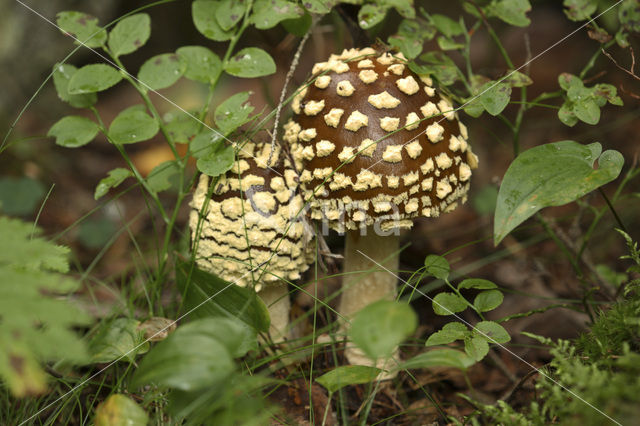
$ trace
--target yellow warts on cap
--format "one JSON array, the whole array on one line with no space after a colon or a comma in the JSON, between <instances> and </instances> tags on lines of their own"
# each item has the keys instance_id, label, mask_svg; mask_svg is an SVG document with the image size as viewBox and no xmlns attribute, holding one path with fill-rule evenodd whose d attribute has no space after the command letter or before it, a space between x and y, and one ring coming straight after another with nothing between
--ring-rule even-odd
<instances>
[{"instance_id":1,"label":"yellow warts on cap","mask_svg":"<svg viewBox=\"0 0 640 426\"><path fill-rule=\"evenodd\" d=\"M327 75L323 75L318 77L317 77L314 83L317 88L324 89L329 85L331 81L331 77Z\"/></svg>"},{"instance_id":2,"label":"yellow warts on cap","mask_svg":"<svg viewBox=\"0 0 640 426\"><path fill-rule=\"evenodd\" d=\"M351 178L344 174L336 171L333 175L333 179L329 186L331 190L337 190L345 188L352 185Z\"/></svg>"},{"instance_id":3,"label":"yellow warts on cap","mask_svg":"<svg viewBox=\"0 0 640 426\"><path fill-rule=\"evenodd\" d=\"M431 191L433 186L433 179L434 178L430 177L425 179L421 182L421 187L423 191L428 192L426 191Z\"/></svg>"},{"instance_id":4,"label":"yellow warts on cap","mask_svg":"<svg viewBox=\"0 0 640 426\"><path fill-rule=\"evenodd\" d=\"M429 101L424 105L420 108L421 112L425 118L433 117L438 115L440 112L437 107L433 102Z\"/></svg>"},{"instance_id":5,"label":"yellow warts on cap","mask_svg":"<svg viewBox=\"0 0 640 426\"><path fill-rule=\"evenodd\" d=\"M369 84L374 82L378 79L378 74L373 70L361 70L358 75L361 81L365 83L365 84Z\"/></svg>"},{"instance_id":6,"label":"yellow warts on cap","mask_svg":"<svg viewBox=\"0 0 640 426\"><path fill-rule=\"evenodd\" d=\"M397 163L402 161L402 151L403 145L388 145L385 150L382 156L382 160L392 163Z\"/></svg>"},{"instance_id":7,"label":"yellow warts on cap","mask_svg":"<svg viewBox=\"0 0 640 426\"><path fill-rule=\"evenodd\" d=\"M308 161L314 158L315 154L314 153L313 146L309 145L303 148L300 154L302 158Z\"/></svg>"},{"instance_id":8,"label":"yellow warts on cap","mask_svg":"<svg viewBox=\"0 0 640 426\"><path fill-rule=\"evenodd\" d=\"M338 155L338 159L343 163L349 163L353 161L354 153L354 148L352 147L344 146L342 150Z\"/></svg>"},{"instance_id":9,"label":"yellow warts on cap","mask_svg":"<svg viewBox=\"0 0 640 426\"><path fill-rule=\"evenodd\" d=\"M438 103L438 107L443 114L447 119L448 120L453 120L455 117L455 112L450 102L444 98Z\"/></svg>"},{"instance_id":10,"label":"yellow warts on cap","mask_svg":"<svg viewBox=\"0 0 640 426\"><path fill-rule=\"evenodd\" d=\"M298 135L298 137L302 140L307 142L311 140L317 136L317 132L315 128L308 128L310 129L305 129L301 131Z\"/></svg>"},{"instance_id":11,"label":"yellow warts on cap","mask_svg":"<svg viewBox=\"0 0 640 426\"><path fill-rule=\"evenodd\" d=\"M368 102L373 106L379 109L383 109L384 108L389 109L397 107L400 103L400 100L390 95L387 91L383 91L383 92L376 95L370 95L368 98Z\"/></svg>"},{"instance_id":12,"label":"yellow warts on cap","mask_svg":"<svg viewBox=\"0 0 640 426\"><path fill-rule=\"evenodd\" d=\"M426 85L428 86L432 86L433 84L433 80L429 77L426 75L419 75L420 80Z\"/></svg>"},{"instance_id":13,"label":"yellow warts on cap","mask_svg":"<svg viewBox=\"0 0 640 426\"><path fill-rule=\"evenodd\" d=\"M313 180L313 176L312 176L310 171L308 170L303 170L303 171L300 176L300 182L309 182Z\"/></svg>"},{"instance_id":14,"label":"yellow warts on cap","mask_svg":"<svg viewBox=\"0 0 640 426\"><path fill-rule=\"evenodd\" d=\"M352 216L352 220L359 222L364 221L366 218L366 216L364 212L359 210L360 211L356 211Z\"/></svg>"},{"instance_id":15,"label":"yellow warts on cap","mask_svg":"<svg viewBox=\"0 0 640 426\"><path fill-rule=\"evenodd\" d=\"M465 139L468 139L468 131L466 126L461 122L458 122L461 136Z\"/></svg>"},{"instance_id":16,"label":"yellow warts on cap","mask_svg":"<svg viewBox=\"0 0 640 426\"><path fill-rule=\"evenodd\" d=\"M409 76L407 77L396 80L396 84L399 90L408 95L413 95L419 91L419 86L413 76Z\"/></svg>"},{"instance_id":17,"label":"yellow warts on cap","mask_svg":"<svg viewBox=\"0 0 640 426\"><path fill-rule=\"evenodd\" d=\"M391 54L389 53L384 53L376 59L377 62L383 65L388 65L392 64L395 60Z\"/></svg>"},{"instance_id":18,"label":"yellow warts on cap","mask_svg":"<svg viewBox=\"0 0 640 426\"><path fill-rule=\"evenodd\" d=\"M283 178L279 176L277 176L272 178L270 184L270 188L274 191L278 192L286 189L285 182Z\"/></svg>"},{"instance_id":19,"label":"yellow warts on cap","mask_svg":"<svg viewBox=\"0 0 640 426\"><path fill-rule=\"evenodd\" d=\"M436 122L428 126L426 130L426 134L428 138L432 143L436 143L443 139L444 128L439 124Z\"/></svg>"},{"instance_id":20,"label":"yellow warts on cap","mask_svg":"<svg viewBox=\"0 0 640 426\"><path fill-rule=\"evenodd\" d=\"M321 112L325 105L325 101L324 100L316 101L311 100L307 102L306 102L304 107L304 111L305 115L310 116L314 116Z\"/></svg>"},{"instance_id":21,"label":"yellow warts on cap","mask_svg":"<svg viewBox=\"0 0 640 426\"><path fill-rule=\"evenodd\" d=\"M327 140L322 140L316 144L316 148L317 156L319 157L323 157L327 156L333 152L335 148L335 144Z\"/></svg>"},{"instance_id":22,"label":"yellow warts on cap","mask_svg":"<svg viewBox=\"0 0 640 426\"><path fill-rule=\"evenodd\" d=\"M355 90L355 89L351 83L347 80L343 80L338 83L336 89L338 95L345 97L351 96Z\"/></svg>"},{"instance_id":23,"label":"yellow warts on cap","mask_svg":"<svg viewBox=\"0 0 640 426\"><path fill-rule=\"evenodd\" d=\"M429 86L424 86L424 90L428 97L434 97L435 95L435 90L433 87Z\"/></svg>"},{"instance_id":24,"label":"yellow warts on cap","mask_svg":"<svg viewBox=\"0 0 640 426\"><path fill-rule=\"evenodd\" d=\"M242 204L240 198L234 197L235 198L226 199L221 202L221 212L227 217L231 219L236 219L242 215Z\"/></svg>"},{"instance_id":25,"label":"yellow warts on cap","mask_svg":"<svg viewBox=\"0 0 640 426\"><path fill-rule=\"evenodd\" d=\"M290 144L296 143L298 139L298 134L301 130L301 126L297 123L290 119L284 126L285 133L283 139Z\"/></svg>"},{"instance_id":26,"label":"yellow warts on cap","mask_svg":"<svg viewBox=\"0 0 640 426\"><path fill-rule=\"evenodd\" d=\"M261 211L267 213L272 211L276 206L276 201L274 196L271 192L261 191L253 194L253 200L257 208Z\"/></svg>"},{"instance_id":27,"label":"yellow warts on cap","mask_svg":"<svg viewBox=\"0 0 640 426\"><path fill-rule=\"evenodd\" d=\"M422 152L422 147L418 140L416 140L404 146L410 158L415 159L419 157Z\"/></svg>"},{"instance_id":28,"label":"yellow warts on cap","mask_svg":"<svg viewBox=\"0 0 640 426\"><path fill-rule=\"evenodd\" d=\"M469 149L467 152L467 162L469 166L472 170L477 168L478 166L478 157Z\"/></svg>"},{"instance_id":29,"label":"yellow warts on cap","mask_svg":"<svg viewBox=\"0 0 640 426\"><path fill-rule=\"evenodd\" d=\"M382 186L382 175L374 173L366 169L362 169L356 177L356 182L353 186L353 189L357 191L363 191L368 189Z\"/></svg>"},{"instance_id":30,"label":"yellow warts on cap","mask_svg":"<svg viewBox=\"0 0 640 426\"><path fill-rule=\"evenodd\" d=\"M292 108L295 113L298 114L300 113L300 104L302 100L306 95L308 90L306 86L303 89L299 91L297 95L295 95L293 100L292 103Z\"/></svg>"},{"instance_id":31,"label":"yellow warts on cap","mask_svg":"<svg viewBox=\"0 0 640 426\"><path fill-rule=\"evenodd\" d=\"M344 110L339 108L332 108L329 113L324 115L324 120L327 125L332 127L337 128L338 125L341 118L344 113Z\"/></svg>"},{"instance_id":32,"label":"yellow warts on cap","mask_svg":"<svg viewBox=\"0 0 640 426\"><path fill-rule=\"evenodd\" d=\"M441 152L436 158L436 163L439 168L444 170L452 166L453 165L453 161L445 152Z\"/></svg>"},{"instance_id":33,"label":"yellow warts on cap","mask_svg":"<svg viewBox=\"0 0 640 426\"><path fill-rule=\"evenodd\" d=\"M374 66L373 61L370 59L362 59L364 60L360 60L357 65L358 68L373 68Z\"/></svg>"},{"instance_id":34,"label":"yellow warts on cap","mask_svg":"<svg viewBox=\"0 0 640 426\"><path fill-rule=\"evenodd\" d=\"M461 163L459 166L459 175L460 181L464 182L468 180L470 178L471 174L471 168L465 163Z\"/></svg>"},{"instance_id":35,"label":"yellow warts on cap","mask_svg":"<svg viewBox=\"0 0 640 426\"><path fill-rule=\"evenodd\" d=\"M372 157L377 147L377 142L374 141L368 138L367 138L363 140L358 148L358 151L360 155Z\"/></svg>"},{"instance_id":36,"label":"yellow warts on cap","mask_svg":"<svg viewBox=\"0 0 640 426\"><path fill-rule=\"evenodd\" d=\"M384 130L388 132L391 132L397 130L400 122L399 118L388 117L384 117L380 119L380 127Z\"/></svg>"},{"instance_id":37,"label":"yellow warts on cap","mask_svg":"<svg viewBox=\"0 0 640 426\"><path fill-rule=\"evenodd\" d=\"M399 186L399 182L400 178L397 176L387 176L387 186L393 189L398 188Z\"/></svg>"},{"instance_id":38,"label":"yellow warts on cap","mask_svg":"<svg viewBox=\"0 0 640 426\"><path fill-rule=\"evenodd\" d=\"M454 135L451 135L449 142L449 150L453 151L451 152L455 152L457 151L461 148L461 144L459 139Z\"/></svg>"},{"instance_id":39,"label":"yellow warts on cap","mask_svg":"<svg viewBox=\"0 0 640 426\"><path fill-rule=\"evenodd\" d=\"M414 112L410 112L406 118L405 125L404 129L409 131L414 130L418 127L420 123L420 119L418 115Z\"/></svg>"},{"instance_id":40,"label":"yellow warts on cap","mask_svg":"<svg viewBox=\"0 0 640 426\"><path fill-rule=\"evenodd\" d=\"M406 174L402 176L403 182L405 186L409 186L412 185L417 182L419 177L419 174L416 170L415 172L411 172Z\"/></svg>"},{"instance_id":41,"label":"yellow warts on cap","mask_svg":"<svg viewBox=\"0 0 640 426\"><path fill-rule=\"evenodd\" d=\"M331 167L327 167L323 168L320 168L314 169L313 173L313 177L320 180L323 180L332 174L333 170Z\"/></svg>"},{"instance_id":42,"label":"yellow warts on cap","mask_svg":"<svg viewBox=\"0 0 640 426\"><path fill-rule=\"evenodd\" d=\"M415 212L418 210L419 206L418 200L414 199L410 200L405 206L405 212L410 214Z\"/></svg>"},{"instance_id":43,"label":"yellow warts on cap","mask_svg":"<svg viewBox=\"0 0 640 426\"><path fill-rule=\"evenodd\" d=\"M356 110L351 113L347 120L345 124L346 129L354 132L358 131L360 128L368 125L368 116L365 115Z\"/></svg>"},{"instance_id":44,"label":"yellow warts on cap","mask_svg":"<svg viewBox=\"0 0 640 426\"><path fill-rule=\"evenodd\" d=\"M327 69L331 70L339 74L349 71L349 65L341 61L329 61L327 64Z\"/></svg>"},{"instance_id":45,"label":"yellow warts on cap","mask_svg":"<svg viewBox=\"0 0 640 426\"><path fill-rule=\"evenodd\" d=\"M444 199L453 190L451 186L448 182L442 180L437 182L436 187L436 196L441 199Z\"/></svg>"},{"instance_id":46,"label":"yellow warts on cap","mask_svg":"<svg viewBox=\"0 0 640 426\"><path fill-rule=\"evenodd\" d=\"M434 170L434 164L433 160L434 159L428 158L422 166L420 166L421 172L425 175Z\"/></svg>"},{"instance_id":47,"label":"yellow warts on cap","mask_svg":"<svg viewBox=\"0 0 640 426\"><path fill-rule=\"evenodd\" d=\"M404 73L405 65L403 64L393 64L388 67L387 70L396 75L402 75L403 71Z\"/></svg>"}]
</instances>

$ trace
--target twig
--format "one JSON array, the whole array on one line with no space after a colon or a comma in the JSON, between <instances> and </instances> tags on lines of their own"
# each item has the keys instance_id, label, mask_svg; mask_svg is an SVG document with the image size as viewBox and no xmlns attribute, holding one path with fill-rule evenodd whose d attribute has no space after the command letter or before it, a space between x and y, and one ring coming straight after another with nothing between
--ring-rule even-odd
<instances>
[{"instance_id":1,"label":"twig","mask_svg":"<svg viewBox=\"0 0 640 426\"><path fill-rule=\"evenodd\" d=\"M640 80L640 76L636 75L634 70L635 66L635 57L634 52L632 47L630 47L631 57L632 61L630 69L627 70L627 69L619 65L617 61L607 52L603 49L601 49L604 55L610 59L614 64L616 67L633 77L634 79L639 80Z\"/></svg>"}]
</instances>

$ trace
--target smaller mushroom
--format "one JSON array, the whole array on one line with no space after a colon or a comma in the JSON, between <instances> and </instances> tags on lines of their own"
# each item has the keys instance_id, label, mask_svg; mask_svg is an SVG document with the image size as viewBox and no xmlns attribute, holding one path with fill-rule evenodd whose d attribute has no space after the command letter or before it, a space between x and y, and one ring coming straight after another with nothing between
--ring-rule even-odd
<instances>
[{"instance_id":1,"label":"smaller mushroom","mask_svg":"<svg viewBox=\"0 0 640 426\"><path fill-rule=\"evenodd\" d=\"M241 287L253 287L269 309L271 320L270 332L275 341L287 338L290 304L287 281L297 280L313 261L313 244L309 244L310 237L302 220L303 199L297 191L298 177L277 146L269 164L270 144L247 142L238 153L234 167L216 182L211 198L206 202L212 180L206 175L202 174L193 196L189 221L196 252L196 263L201 268Z\"/></svg>"}]
</instances>

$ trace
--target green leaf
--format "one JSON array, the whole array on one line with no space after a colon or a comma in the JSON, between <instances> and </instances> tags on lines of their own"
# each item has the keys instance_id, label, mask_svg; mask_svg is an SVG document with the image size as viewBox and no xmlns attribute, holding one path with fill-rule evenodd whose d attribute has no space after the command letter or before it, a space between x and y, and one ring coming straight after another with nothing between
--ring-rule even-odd
<instances>
[{"instance_id":1,"label":"green leaf","mask_svg":"<svg viewBox=\"0 0 640 426\"><path fill-rule=\"evenodd\" d=\"M305 8L311 13L318 14L325 14L329 13L334 2L333 0L304 0L302 3Z\"/></svg>"},{"instance_id":2,"label":"green leaf","mask_svg":"<svg viewBox=\"0 0 640 426\"><path fill-rule=\"evenodd\" d=\"M216 19L220 27L223 31L227 31L234 27L243 17L245 13L246 5L245 0L222 0L220 5L216 11Z\"/></svg>"},{"instance_id":3,"label":"green leaf","mask_svg":"<svg viewBox=\"0 0 640 426\"><path fill-rule=\"evenodd\" d=\"M448 262L444 257L436 255L427 255L424 262L426 271L429 274L439 279L445 280L448 278L450 271L450 266Z\"/></svg>"},{"instance_id":4,"label":"green leaf","mask_svg":"<svg viewBox=\"0 0 640 426\"><path fill-rule=\"evenodd\" d=\"M502 82L512 87L521 87L528 86L533 84L533 80L527 75L515 70L507 71L507 76Z\"/></svg>"},{"instance_id":5,"label":"green leaf","mask_svg":"<svg viewBox=\"0 0 640 426\"><path fill-rule=\"evenodd\" d=\"M176 52L186 65L186 69L184 73L185 77L192 80L210 84L216 81L222 70L222 63L219 57L208 48L200 46L186 46L179 48Z\"/></svg>"},{"instance_id":6,"label":"green leaf","mask_svg":"<svg viewBox=\"0 0 640 426\"><path fill-rule=\"evenodd\" d=\"M171 178L179 174L180 172L180 168L175 160L170 160L157 165L149 174L147 178L147 182L150 190L157 193L170 189L172 186Z\"/></svg>"},{"instance_id":7,"label":"green leaf","mask_svg":"<svg viewBox=\"0 0 640 426\"><path fill-rule=\"evenodd\" d=\"M417 326L417 317L415 313L408 305L396 302L381 300L367 306L357 313L351 324L349 334L352 341L371 359L388 358L392 356L393 352L403 340L412 334Z\"/></svg>"},{"instance_id":8,"label":"green leaf","mask_svg":"<svg viewBox=\"0 0 640 426\"><path fill-rule=\"evenodd\" d=\"M164 340L156 344L142 360L132 378L130 387L134 389L144 385L150 384L188 391L196 390L220 385L235 369L231 353L224 342L219 339L215 334L209 332L208 328L215 319L202 319L180 327Z\"/></svg>"},{"instance_id":9,"label":"green leaf","mask_svg":"<svg viewBox=\"0 0 640 426\"><path fill-rule=\"evenodd\" d=\"M600 109L598 105L594 99L589 98L583 100L579 102L575 102L573 107L573 111L576 117L582 121L588 124L594 125L598 123L600 118Z\"/></svg>"},{"instance_id":10,"label":"green leaf","mask_svg":"<svg viewBox=\"0 0 640 426\"><path fill-rule=\"evenodd\" d=\"M139 13L124 18L118 22L110 33L108 43L111 54L117 57L123 55L132 53L144 45L149 40L151 29L151 21L149 15L145 13Z\"/></svg>"},{"instance_id":11,"label":"green leaf","mask_svg":"<svg viewBox=\"0 0 640 426\"><path fill-rule=\"evenodd\" d=\"M127 178L133 176L132 172L130 170L122 168L117 168L108 172L108 176L100 180L100 181L96 187L94 194L94 199L97 200L108 193L109 190L118 186Z\"/></svg>"},{"instance_id":12,"label":"green leaf","mask_svg":"<svg viewBox=\"0 0 640 426\"><path fill-rule=\"evenodd\" d=\"M441 36L437 38L437 42L440 49L445 51L463 49L465 45L462 43L455 42L453 39L450 39L443 36Z\"/></svg>"},{"instance_id":13,"label":"green leaf","mask_svg":"<svg viewBox=\"0 0 640 426\"><path fill-rule=\"evenodd\" d=\"M413 4L413 0L383 0L383 3L387 6L393 7L402 17L410 19L414 19L416 14L415 9Z\"/></svg>"},{"instance_id":14,"label":"green leaf","mask_svg":"<svg viewBox=\"0 0 640 426\"><path fill-rule=\"evenodd\" d=\"M84 117L76 116L66 116L55 123L50 129L46 135L50 137L55 137L57 145L63 146L69 148L75 148L83 146L92 141L98 133L99 129L98 125L91 120Z\"/></svg>"},{"instance_id":15,"label":"green leaf","mask_svg":"<svg viewBox=\"0 0 640 426\"><path fill-rule=\"evenodd\" d=\"M480 117L484 111L484 107L478 98L473 97L466 100L463 109L465 113L474 118Z\"/></svg>"},{"instance_id":16,"label":"green leaf","mask_svg":"<svg viewBox=\"0 0 640 426\"><path fill-rule=\"evenodd\" d=\"M0 179L0 212L7 215L16 216L25 216L33 213L45 194L45 189L40 181L26 177L1 176Z\"/></svg>"},{"instance_id":17,"label":"green leaf","mask_svg":"<svg viewBox=\"0 0 640 426\"><path fill-rule=\"evenodd\" d=\"M640 2L637 0L631 0L629 1L623 1L618 8L618 16L620 23L623 27L625 29L631 32L640 32Z\"/></svg>"},{"instance_id":18,"label":"green leaf","mask_svg":"<svg viewBox=\"0 0 640 426\"><path fill-rule=\"evenodd\" d=\"M416 67L416 63L410 63L410 68L418 74L427 74L432 75L445 86L451 85L459 79L459 72L457 67L451 59L442 52L438 51L432 51L421 55L419 58L423 61L427 62L428 65L424 65Z\"/></svg>"},{"instance_id":19,"label":"green leaf","mask_svg":"<svg viewBox=\"0 0 640 426\"><path fill-rule=\"evenodd\" d=\"M478 289L480 290L493 289L497 288L497 285L490 281L485 279L473 278L463 280L463 281L458 284L458 289Z\"/></svg>"},{"instance_id":20,"label":"green leaf","mask_svg":"<svg viewBox=\"0 0 640 426\"><path fill-rule=\"evenodd\" d=\"M82 221L78 228L77 240L84 246L91 249L102 249L116 233L117 229L114 223L107 218L101 217L95 218L91 217Z\"/></svg>"},{"instance_id":21,"label":"green leaf","mask_svg":"<svg viewBox=\"0 0 640 426\"><path fill-rule=\"evenodd\" d=\"M283 20L281 23L283 27L288 32L294 35L299 37L303 37L309 30L312 24L313 20L309 12L305 11L305 13L300 17L295 19Z\"/></svg>"},{"instance_id":22,"label":"green leaf","mask_svg":"<svg viewBox=\"0 0 640 426\"><path fill-rule=\"evenodd\" d=\"M149 421L148 415L139 405L130 398L122 394L113 394L97 406L94 421L95 426L114 426L118 425L135 426L146 426Z\"/></svg>"},{"instance_id":23,"label":"green leaf","mask_svg":"<svg viewBox=\"0 0 640 426\"><path fill-rule=\"evenodd\" d=\"M138 78L145 89L156 90L163 89L171 86L182 76L185 71L187 66L177 54L163 54L152 57L145 62L140 69L138 74Z\"/></svg>"},{"instance_id":24,"label":"green leaf","mask_svg":"<svg viewBox=\"0 0 640 426\"><path fill-rule=\"evenodd\" d=\"M195 113L190 115L180 110L175 110L164 115L165 128L173 141L177 143L188 143L194 139L202 124L200 122L195 115Z\"/></svg>"},{"instance_id":25,"label":"green leaf","mask_svg":"<svg viewBox=\"0 0 640 426\"><path fill-rule=\"evenodd\" d=\"M58 13L56 21L59 28L65 33L67 33L76 38L75 44L84 45L91 48L101 47L105 44L107 36L106 31L98 25L98 19L88 14L75 11L64 11Z\"/></svg>"},{"instance_id":26,"label":"green leaf","mask_svg":"<svg viewBox=\"0 0 640 426\"><path fill-rule=\"evenodd\" d=\"M363 29L369 29L382 22L386 15L388 8L389 7L377 4L366 4L361 7L358 13L358 20L359 26Z\"/></svg>"},{"instance_id":27,"label":"green leaf","mask_svg":"<svg viewBox=\"0 0 640 426\"><path fill-rule=\"evenodd\" d=\"M617 94L617 90L615 86L608 84L597 84L594 88L594 95L597 97L606 99L610 103L614 105L620 106L624 105L621 99Z\"/></svg>"},{"instance_id":28,"label":"green leaf","mask_svg":"<svg viewBox=\"0 0 640 426\"><path fill-rule=\"evenodd\" d=\"M235 160L235 150L233 145L227 145L224 140L220 132L208 131L196 136L191 144L192 155L197 158L196 165L199 171L213 177L221 175L232 168Z\"/></svg>"},{"instance_id":29,"label":"green leaf","mask_svg":"<svg viewBox=\"0 0 640 426\"><path fill-rule=\"evenodd\" d=\"M477 323L474 329L474 334L481 336L487 340L491 343L505 343L511 340L511 338L507 331L499 324L495 322L491 321L482 321Z\"/></svg>"},{"instance_id":30,"label":"green leaf","mask_svg":"<svg viewBox=\"0 0 640 426\"><path fill-rule=\"evenodd\" d=\"M484 84L480 89L479 100L485 110L490 114L494 116L499 115L509 103L512 90L510 86L504 83L499 83L492 81Z\"/></svg>"},{"instance_id":31,"label":"green leaf","mask_svg":"<svg viewBox=\"0 0 640 426\"><path fill-rule=\"evenodd\" d=\"M81 94L97 92L105 90L113 86L122 80L122 74L112 66L105 64L91 64L81 67L71 78L68 85L68 92L71 94Z\"/></svg>"},{"instance_id":32,"label":"green leaf","mask_svg":"<svg viewBox=\"0 0 640 426\"><path fill-rule=\"evenodd\" d=\"M264 76L276 73L276 66L271 56L265 51L259 48L250 47L243 49L228 61L225 67L225 71L229 74L238 77L251 78Z\"/></svg>"},{"instance_id":33,"label":"green leaf","mask_svg":"<svg viewBox=\"0 0 640 426\"><path fill-rule=\"evenodd\" d=\"M57 94L61 100L68 103L75 108L87 108L93 105L97 102L97 95L92 93L73 95L68 92L68 87L71 77L76 73L77 69L75 66L66 64L55 64L53 72L53 79Z\"/></svg>"},{"instance_id":34,"label":"green leaf","mask_svg":"<svg viewBox=\"0 0 640 426\"><path fill-rule=\"evenodd\" d=\"M573 107L574 105L572 101L566 100L558 111L558 117L561 122L569 127L573 127L578 121L578 119L573 111Z\"/></svg>"},{"instance_id":35,"label":"green leaf","mask_svg":"<svg viewBox=\"0 0 640 426\"><path fill-rule=\"evenodd\" d=\"M214 115L214 121L222 133L226 135L230 134L242 125L249 121L249 116L254 109L248 102L251 92L241 92L232 96L220 104L216 109Z\"/></svg>"},{"instance_id":36,"label":"green leaf","mask_svg":"<svg viewBox=\"0 0 640 426\"><path fill-rule=\"evenodd\" d=\"M465 351L468 356L476 361L480 361L488 354L489 348L487 341L483 336L474 336L465 338L464 345Z\"/></svg>"},{"instance_id":37,"label":"green leaf","mask_svg":"<svg viewBox=\"0 0 640 426\"><path fill-rule=\"evenodd\" d=\"M558 77L558 82L561 88L566 91L573 87L583 87L583 82L576 76L569 73L561 73Z\"/></svg>"},{"instance_id":38,"label":"green leaf","mask_svg":"<svg viewBox=\"0 0 640 426\"><path fill-rule=\"evenodd\" d=\"M499 192L494 221L494 241L496 245L514 228L541 209L550 206L559 206L576 200L591 191L615 179L621 171L624 160L619 152L612 150L605 151L601 156L601 144L595 143L584 146L573 141L562 141L532 148L519 155L509 167L503 179ZM593 170L593 164L597 159L599 166L597 170Z\"/></svg>"},{"instance_id":39,"label":"green leaf","mask_svg":"<svg viewBox=\"0 0 640 426\"><path fill-rule=\"evenodd\" d=\"M438 30L448 38L459 35L463 34L464 30L460 23L444 15L438 14L434 14L430 16L430 17L433 24Z\"/></svg>"},{"instance_id":40,"label":"green leaf","mask_svg":"<svg viewBox=\"0 0 640 426\"><path fill-rule=\"evenodd\" d=\"M187 328L191 333L195 330L200 330L222 342L233 358L239 358L244 356L251 350L256 350L258 346L257 334L256 330L236 318L216 317L218 318L207 318L195 321L183 327L183 334Z\"/></svg>"},{"instance_id":41,"label":"green leaf","mask_svg":"<svg viewBox=\"0 0 640 426\"><path fill-rule=\"evenodd\" d=\"M435 349L420 354L402 363L399 368L404 369L430 368L439 367L450 367L465 370L474 364L476 362L463 352L452 349Z\"/></svg>"},{"instance_id":42,"label":"green leaf","mask_svg":"<svg viewBox=\"0 0 640 426\"><path fill-rule=\"evenodd\" d=\"M456 313L464 311L468 306L465 299L453 293L447 292L441 292L434 297L432 301L432 305L434 312L438 315L446 316L447 315L452 315Z\"/></svg>"},{"instance_id":43,"label":"green leaf","mask_svg":"<svg viewBox=\"0 0 640 426\"><path fill-rule=\"evenodd\" d=\"M369 383L375 381L381 371L380 369L373 367L358 365L350 365L338 367L321 376L316 379L317 382L324 387L331 393L335 392L344 387L355 384Z\"/></svg>"},{"instance_id":44,"label":"green leaf","mask_svg":"<svg viewBox=\"0 0 640 426\"><path fill-rule=\"evenodd\" d=\"M476 296L473 303L476 308L481 312L485 312L490 311L502 304L504 296L499 290L488 290L480 293Z\"/></svg>"},{"instance_id":45,"label":"green leaf","mask_svg":"<svg viewBox=\"0 0 640 426\"><path fill-rule=\"evenodd\" d=\"M497 17L505 22L515 26L524 27L528 26L530 24L530 20L525 14L532 9L529 0L492 0L491 4L486 9L487 15Z\"/></svg>"},{"instance_id":46,"label":"green leaf","mask_svg":"<svg viewBox=\"0 0 640 426\"><path fill-rule=\"evenodd\" d=\"M217 1L203 0L197 0L192 3L192 13L193 21L198 31L206 37L215 41L226 41L232 38L233 34L233 30L224 30L218 22L217 15L217 11L222 5L222 3Z\"/></svg>"},{"instance_id":47,"label":"green leaf","mask_svg":"<svg viewBox=\"0 0 640 426\"><path fill-rule=\"evenodd\" d=\"M108 363L119 359L134 362L137 355L148 351L149 344L145 343L144 334L138 329L139 321L131 318L119 318L114 320L103 323L97 333L89 342L89 350L91 357L91 362L96 363Z\"/></svg>"},{"instance_id":48,"label":"green leaf","mask_svg":"<svg viewBox=\"0 0 640 426\"><path fill-rule=\"evenodd\" d=\"M393 35L388 38L388 43L392 46L399 50L408 59L413 59L419 55L422 51L423 46L421 40L410 38L400 35Z\"/></svg>"},{"instance_id":49,"label":"green leaf","mask_svg":"<svg viewBox=\"0 0 640 426\"><path fill-rule=\"evenodd\" d=\"M250 21L257 29L268 29L273 27L283 20L298 18L304 14L304 10L299 6L296 3L284 0L256 0L254 4Z\"/></svg>"},{"instance_id":50,"label":"green leaf","mask_svg":"<svg viewBox=\"0 0 640 426\"><path fill-rule=\"evenodd\" d=\"M564 12L569 19L573 21L581 21L589 19L592 14L597 11L598 4L598 0L564 0L563 4L565 8Z\"/></svg>"},{"instance_id":51,"label":"green leaf","mask_svg":"<svg viewBox=\"0 0 640 426\"><path fill-rule=\"evenodd\" d=\"M134 105L124 110L118 114L111 124L109 128L108 134L111 141L116 144L129 144L147 140L155 136L159 130L159 125L156 119L147 114L146 109L143 105Z\"/></svg>"},{"instance_id":52,"label":"green leaf","mask_svg":"<svg viewBox=\"0 0 640 426\"><path fill-rule=\"evenodd\" d=\"M448 344L453 342L457 340L461 340L465 338L470 333L466 326L459 322L451 322L446 324L442 329L430 335L425 344L427 346L434 346Z\"/></svg>"},{"instance_id":53,"label":"green leaf","mask_svg":"<svg viewBox=\"0 0 640 426\"><path fill-rule=\"evenodd\" d=\"M226 282L214 275L191 266L185 262L179 262L176 267L177 275L177 285L184 297L183 310L189 312L198 305L198 309L191 312L190 317L200 318L213 317L226 317L237 318L257 331L267 332L270 324L268 311L265 305L257 295L251 290Z\"/></svg>"}]
</instances>

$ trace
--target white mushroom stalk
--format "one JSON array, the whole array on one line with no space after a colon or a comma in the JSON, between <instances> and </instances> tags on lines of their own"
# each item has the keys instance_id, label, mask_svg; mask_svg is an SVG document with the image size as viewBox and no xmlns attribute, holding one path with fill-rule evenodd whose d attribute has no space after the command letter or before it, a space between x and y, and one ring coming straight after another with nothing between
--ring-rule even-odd
<instances>
[{"instance_id":1,"label":"white mushroom stalk","mask_svg":"<svg viewBox=\"0 0 640 426\"><path fill-rule=\"evenodd\" d=\"M275 342L288 338L290 302L287 281L297 280L313 260L313 244L309 243L309 236L298 216L303 206L303 200L297 190L298 178L288 161L280 156L279 146L271 159L271 164L267 167L271 144L247 142L240 151L233 168L219 179L207 204L207 195L210 191L210 178L202 174L191 203L190 225L196 253L196 262L201 269L211 272L228 281L244 287L253 287L269 309L271 320L270 335ZM198 225L202 219L200 233Z\"/></svg>"},{"instance_id":2,"label":"white mushroom stalk","mask_svg":"<svg viewBox=\"0 0 640 426\"><path fill-rule=\"evenodd\" d=\"M467 129L459 120L450 101L437 93L430 78L411 72L403 56L366 48L348 50L314 66L310 81L293 100L292 107L295 115L285 126L284 140L288 143L296 168L299 172L302 192L310 204L310 218L322 221L338 232L347 232L344 266L343 291L339 311L342 316L350 319L363 307L377 300L395 298L398 242L397 230L412 227L414 219L421 217L435 218L454 209L459 202L465 202L472 170L477 167L477 159L468 143ZM366 236L358 235L360 229L366 229ZM382 264L388 271L375 264Z\"/></svg>"}]
</instances>

